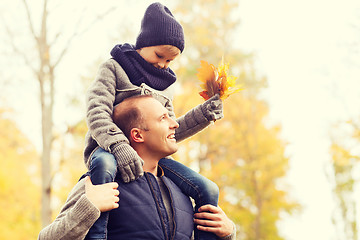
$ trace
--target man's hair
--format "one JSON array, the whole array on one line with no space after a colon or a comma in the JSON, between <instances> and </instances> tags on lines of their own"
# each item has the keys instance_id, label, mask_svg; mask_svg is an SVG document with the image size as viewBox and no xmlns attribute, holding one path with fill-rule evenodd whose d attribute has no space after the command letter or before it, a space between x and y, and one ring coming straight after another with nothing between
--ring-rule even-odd
<instances>
[{"instance_id":1,"label":"man's hair","mask_svg":"<svg viewBox=\"0 0 360 240\"><path fill-rule=\"evenodd\" d=\"M136 95L138 96L133 96L126 99L114 107L112 118L114 123L120 128L128 139L130 139L130 135L131 129L136 128L147 130L147 129L142 113L141 109L137 106L137 102L142 99L149 98L154 98L150 95Z\"/></svg>"}]
</instances>

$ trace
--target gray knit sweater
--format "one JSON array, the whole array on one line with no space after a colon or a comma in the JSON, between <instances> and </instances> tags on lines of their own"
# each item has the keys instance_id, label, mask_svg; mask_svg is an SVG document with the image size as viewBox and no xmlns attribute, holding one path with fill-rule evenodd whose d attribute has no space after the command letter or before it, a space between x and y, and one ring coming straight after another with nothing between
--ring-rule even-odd
<instances>
[{"instance_id":1,"label":"gray knit sweater","mask_svg":"<svg viewBox=\"0 0 360 240\"><path fill-rule=\"evenodd\" d=\"M38 237L39 240L48 240L63 239L80 240L84 239L86 235L91 227L100 216L100 212L98 208L93 205L88 199L85 194L85 180L83 179L77 183L68 196L67 200L56 219L48 226L41 230Z\"/></svg>"},{"instance_id":2,"label":"gray knit sweater","mask_svg":"<svg viewBox=\"0 0 360 240\"><path fill-rule=\"evenodd\" d=\"M113 123L112 118L113 107L126 98L137 95L151 94L162 103L164 107L168 109L169 115L177 121L180 127L176 129L175 137L178 142L193 135L207 127L213 119L210 118L206 111L206 108L201 104L192 109L182 117L176 119L173 109L173 90L171 86L163 91L158 91L149 87L145 84L138 86L133 85L120 65L114 59L110 59L101 65L98 74L96 78L88 90L87 97L87 123L89 130L86 136L85 142L84 161L89 168L89 160L91 155L98 146L111 153L110 146L116 143L129 143L128 140L121 130Z\"/></svg>"}]
</instances>

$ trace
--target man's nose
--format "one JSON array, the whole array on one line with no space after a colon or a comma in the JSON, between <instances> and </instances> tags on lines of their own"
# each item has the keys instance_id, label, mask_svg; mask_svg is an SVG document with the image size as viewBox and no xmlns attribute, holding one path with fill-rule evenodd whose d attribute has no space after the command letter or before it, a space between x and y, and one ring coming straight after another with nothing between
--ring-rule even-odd
<instances>
[{"instance_id":1,"label":"man's nose","mask_svg":"<svg viewBox=\"0 0 360 240\"><path fill-rule=\"evenodd\" d=\"M171 128L174 128L175 129L179 127L179 125L174 119L170 118L171 120L170 119L171 123Z\"/></svg>"}]
</instances>

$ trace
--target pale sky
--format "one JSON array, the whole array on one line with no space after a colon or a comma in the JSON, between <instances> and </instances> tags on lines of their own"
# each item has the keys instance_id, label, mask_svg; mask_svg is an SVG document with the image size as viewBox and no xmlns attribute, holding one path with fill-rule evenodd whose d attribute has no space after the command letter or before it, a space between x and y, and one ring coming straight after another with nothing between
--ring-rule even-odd
<instances>
[{"instance_id":1,"label":"pale sky","mask_svg":"<svg viewBox=\"0 0 360 240\"><path fill-rule=\"evenodd\" d=\"M290 171L287 178L291 188L291 193L305 206L302 214L291 219L286 218L281 224L281 230L285 235L287 239L335 239L334 228L331 223L332 212L334 207L330 186L325 175L325 169L329 156L329 133L331 124L338 120L360 115L359 74L360 57L358 52L360 48L359 42L360 32L360 1L341 1L311 0L294 1L278 0L273 1L259 0L241 0L240 14L242 21L241 30L238 36L241 47L254 50L257 54L262 72L268 77L269 87L266 96L270 104L270 114L273 121L281 123L283 136L289 143L287 151L290 157Z\"/></svg>"},{"instance_id":2,"label":"pale sky","mask_svg":"<svg viewBox=\"0 0 360 240\"><path fill-rule=\"evenodd\" d=\"M360 100L358 79L360 75L359 39L360 35L360 1L352 0L276 0L272 1L262 0L241 0L239 14L241 21L241 26L234 43L238 48L256 53L256 64L259 72L268 78L269 88L263 92L270 106L270 122L282 124L282 137L289 142L286 152L290 158L290 169L287 179L291 195L303 205L304 209L300 215L284 219L278 226L287 240L332 240L336 238L331 221L331 215L334 207L330 186L325 175L325 169L329 156L329 133L331 124L338 120L342 120L360 115ZM127 6L119 6L129 8L124 17L112 13L103 23L97 25L79 41L75 42L61 69L64 76L58 84L61 100L57 105L56 120L60 129L63 125L61 119L70 117L75 114L85 114L73 112L63 103L68 101L68 97L76 90L68 87L98 59L106 59L113 44L109 39L114 28L121 26L121 17L134 19L134 28L139 29L140 17L149 1L141 1L144 5L139 8L135 1ZM22 127L32 139L38 139L40 131L39 123L40 119L37 104L33 92L27 91L37 86L25 80L22 81L23 87L14 91L1 89L2 93L7 94L7 103L15 107L17 116ZM13 61L4 69L8 59L0 58L0 77L15 77L10 72L19 68ZM17 11L21 6L20 1L7 0L0 3L1 14L6 8L6 17L10 16L8 12ZM87 5L91 14L107 9L104 1L78 1ZM77 13L72 12L65 16L55 16L59 24L66 23ZM72 1L55 1L61 7L67 8L75 2ZM26 99L26 108L21 107L25 104L18 99ZM140 10L140 15L135 15L134 10ZM110 0L109 5L117 1ZM166 4L171 1L159 1Z\"/></svg>"}]
</instances>

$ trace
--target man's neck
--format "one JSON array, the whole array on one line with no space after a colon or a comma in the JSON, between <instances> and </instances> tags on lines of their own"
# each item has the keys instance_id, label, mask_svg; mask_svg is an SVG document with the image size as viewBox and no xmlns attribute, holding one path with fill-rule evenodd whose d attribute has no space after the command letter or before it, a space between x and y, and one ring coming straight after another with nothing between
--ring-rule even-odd
<instances>
[{"instance_id":1,"label":"man's neck","mask_svg":"<svg viewBox=\"0 0 360 240\"><path fill-rule=\"evenodd\" d=\"M157 176L158 170L158 163L161 158L162 157L156 156L154 155L156 154L143 154L140 152L138 152L140 157L143 159L144 163L143 168L144 172L149 172L156 176Z\"/></svg>"},{"instance_id":2,"label":"man's neck","mask_svg":"<svg viewBox=\"0 0 360 240\"><path fill-rule=\"evenodd\" d=\"M146 146L142 145L135 145L137 146L133 146L133 147L140 157L143 159L144 163L143 168L144 172L149 172L157 176L158 170L158 163L161 158L166 157L162 155L148 149Z\"/></svg>"},{"instance_id":3,"label":"man's neck","mask_svg":"<svg viewBox=\"0 0 360 240\"><path fill-rule=\"evenodd\" d=\"M149 172L156 176L157 176L158 169L158 165L157 163L159 162L154 163L156 162L151 162L144 160L144 163L143 168L144 172Z\"/></svg>"}]
</instances>

